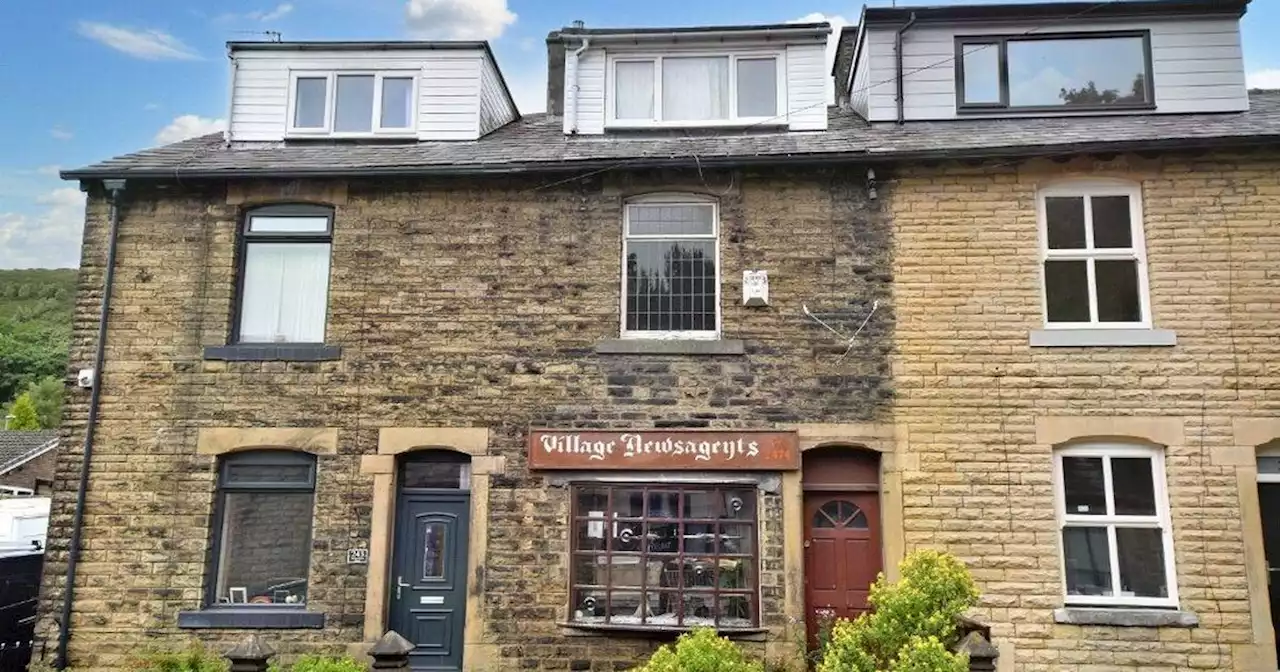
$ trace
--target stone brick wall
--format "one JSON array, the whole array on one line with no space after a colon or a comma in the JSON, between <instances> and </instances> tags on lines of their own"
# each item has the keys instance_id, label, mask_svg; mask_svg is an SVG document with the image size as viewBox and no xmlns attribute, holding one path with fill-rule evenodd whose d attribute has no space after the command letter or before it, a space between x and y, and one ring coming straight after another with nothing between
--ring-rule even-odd
<instances>
[{"instance_id":1,"label":"stone brick wall","mask_svg":"<svg viewBox=\"0 0 1280 672\"><path fill-rule=\"evenodd\" d=\"M73 622L73 662L94 670L116 669L140 644L177 646L191 635L175 629L176 612L201 605L216 465L194 450L199 427L339 427L339 453L319 456L310 579L310 606L328 614L325 630L263 633L283 653L336 649L361 640L365 569L345 564L345 551L368 537L372 478L359 473L360 456L375 453L379 428L397 426L482 426L492 429L491 448L506 456L507 472L490 477L489 524L483 606L499 656L492 669L571 669L631 664L655 646L647 640L563 636L556 627L568 604L568 495L525 470L524 434L527 427L772 427L786 423L885 420L891 398L888 357L895 313L882 306L847 359L844 344L801 314L802 303L852 332L875 300L889 298L890 232L877 203L865 203L861 170L717 172L609 173L543 188L558 179L375 180L344 183L168 184L162 190L131 182L125 203L98 434ZM727 357L595 355L593 345L618 335L622 197L633 193L690 188L720 196L724 334L746 342L747 355ZM233 291L239 201L306 200L317 192L336 205L327 340L344 348L341 362L305 363L203 361L202 346L226 343ZM90 198L71 369L88 365L100 292L108 207L99 192ZM41 625L52 647L79 459L77 450L61 452ZM761 540L765 625L781 633L781 529L767 523ZM739 305L744 269L769 270L773 305L751 309ZM81 445L87 395L70 395L63 446ZM763 516L778 516L778 497L761 497ZM200 637L222 643L244 632L201 632Z\"/></svg>"},{"instance_id":2,"label":"stone brick wall","mask_svg":"<svg viewBox=\"0 0 1280 672\"><path fill-rule=\"evenodd\" d=\"M894 301L897 325L893 365L899 447L918 467L903 474L907 546L945 546L970 564L983 589L982 615L994 625L993 634L1019 670L1188 669L1263 669L1250 661L1270 634L1251 631L1240 502L1234 469L1217 459L1232 448L1232 419L1280 415L1280 338L1280 224L1280 160L1272 155L1244 155L1024 163L994 167L943 167L908 169L897 175L890 207L896 238ZM1199 615L1199 629L1084 627L1054 624L1053 609L1063 603L1049 446L1036 442L1036 420L1049 416L1118 416L1173 417L1185 432L1185 444L1166 454L1180 606ZM1038 183L1070 176L1109 176L1141 181L1154 326L1177 331L1177 347L1055 349L1029 348L1028 333L1042 325L1035 194Z\"/></svg>"},{"instance_id":3,"label":"stone brick wall","mask_svg":"<svg viewBox=\"0 0 1280 672\"><path fill-rule=\"evenodd\" d=\"M39 456L0 476L0 485L30 489L38 494L47 494L48 484L53 482L58 450L54 449Z\"/></svg>"}]
</instances>

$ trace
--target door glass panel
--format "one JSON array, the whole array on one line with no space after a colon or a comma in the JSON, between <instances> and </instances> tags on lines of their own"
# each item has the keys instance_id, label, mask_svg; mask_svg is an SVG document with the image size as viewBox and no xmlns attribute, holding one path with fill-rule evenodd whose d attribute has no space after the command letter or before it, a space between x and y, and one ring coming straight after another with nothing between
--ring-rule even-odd
<instances>
[{"instance_id":1,"label":"door glass panel","mask_svg":"<svg viewBox=\"0 0 1280 672\"><path fill-rule=\"evenodd\" d=\"M836 525L825 512L820 510L813 515L812 527L817 528L824 528L828 529L836 527Z\"/></svg>"},{"instance_id":2,"label":"door glass panel","mask_svg":"<svg viewBox=\"0 0 1280 672\"><path fill-rule=\"evenodd\" d=\"M443 523L427 523L424 528L423 535L424 552L423 557L423 579L444 578L445 562L447 525Z\"/></svg>"},{"instance_id":3,"label":"door glass panel","mask_svg":"<svg viewBox=\"0 0 1280 672\"><path fill-rule=\"evenodd\" d=\"M464 490L469 489L471 473L470 464L466 462L424 461L413 461L404 463L402 488L415 488Z\"/></svg>"},{"instance_id":4,"label":"door glass panel","mask_svg":"<svg viewBox=\"0 0 1280 672\"><path fill-rule=\"evenodd\" d=\"M846 527L853 529L868 529L868 523L865 514L860 510L846 523Z\"/></svg>"}]
</instances>

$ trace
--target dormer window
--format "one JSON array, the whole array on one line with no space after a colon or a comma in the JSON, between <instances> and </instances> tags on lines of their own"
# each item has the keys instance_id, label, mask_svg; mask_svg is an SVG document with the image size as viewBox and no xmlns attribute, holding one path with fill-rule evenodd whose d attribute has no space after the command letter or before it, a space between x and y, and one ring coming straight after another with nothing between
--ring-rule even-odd
<instances>
[{"instance_id":1,"label":"dormer window","mask_svg":"<svg viewBox=\"0 0 1280 672\"><path fill-rule=\"evenodd\" d=\"M1150 109L1154 103L1150 39L1150 31L980 37L961 37L956 39L958 107L961 112L1002 111L1110 110L1127 108Z\"/></svg>"},{"instance_id":2,"label":"dormer window","mask_svg":"<svg viewBox=\"0 0 1280 672\"><path fill-rule=\"evenodd\" d=\"M290 123L289 134L296 136L354 136L406 135L415 133L416 71L389 71L385 72L295 72L292 77Z\"/></svg>"},{"instance_id":3,"label":"dormer window","mask_svg":"<svg viewBox=\"0 0 1280 672\"><path fill-rule=\"evenodd\" d=\"M610 60L609 125L614 127L739 125L765 122L777 117L785 107L781 55L776 53L684 53L677 55L617 55Z\"/></svg>"}]
</instances>

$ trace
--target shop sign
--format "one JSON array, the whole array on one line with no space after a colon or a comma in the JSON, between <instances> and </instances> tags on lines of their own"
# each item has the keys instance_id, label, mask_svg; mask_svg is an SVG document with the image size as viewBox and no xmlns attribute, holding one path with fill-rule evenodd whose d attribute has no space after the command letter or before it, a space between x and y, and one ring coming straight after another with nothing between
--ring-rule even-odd
<instances>
[{"instance_id":1,"label":"shop sign","mask_svg":"<svg viewBox=\"0 0 1280 672\"><path fill-rule=\"evenodd\" d=\"M800 468L800 454L796 432L781 431L705 430L644 431L550 430L531 430L529 438L529 465L531 469L708 470L794 470Z\"/></svg>"}]
</instances>

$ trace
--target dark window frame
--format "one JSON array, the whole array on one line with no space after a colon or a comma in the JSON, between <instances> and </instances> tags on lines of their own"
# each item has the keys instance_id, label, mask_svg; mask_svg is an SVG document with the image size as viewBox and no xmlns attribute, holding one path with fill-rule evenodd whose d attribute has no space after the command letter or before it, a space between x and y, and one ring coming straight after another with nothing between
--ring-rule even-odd
<instances>
[{"instance_id":1,"label":"dark window frame","mask_svg":"<svg viewBox=\"0 0 1280 672\"><path fill-rule=\"evenodd\" d=\"M267 345L271 346L292 345L323 345L324 339L318 342L267 343L241 340L241 324L243 316L243 304L246 297L245 278L247 267L247 254L249 245L255 243L302 243L329 244L330 271L326 286L326 302L332 285L332 243L335 214L334 206L309 203L287 203L256 206L244 210L239 221L235 259L235 285L228 343L236 345ZM325 232L251 232L251 222L256 216L326 218L327 223ZM325 331L328 329L328 306L326 306Z\"/></svg>"},{"instance_id":2,"label":"dark window frame","mask_svg":"<svg viewBox=\"0 0 1280 672\"><path fill-rule=\"evenodd\" d=\"M267 448L227 454L219 459L213 513L210 526L210 544L206 564L205 609L278 609L301 610L306 609L308 603L298 604L272 605L218 604L217 585L220 570L219 559L223 545L227 540L223 538L223 525L226 512L226 496L230 493L289 493L306 492L311 494L311 518L309 522L306 547L310 549L314 536L317 463L315 455L303 452ZM264 466L305 466L309 468L309 477L307 483L269 482L238 484L227 477L230 468L237 465ZM307 555L307 575L308 594L310 589L311 557Z\"/></svg>"},{"instance_id":3,"label":"dark window frame","mask_svg":"<svg viewBox=\"0 0 1280 672\"><path fill-rule=\"evenodd\" d=\"M1048 33L1004 35L964 35L954 37L956 109L958 114L976 114L998 112L1084 112L1150 110L1156 109L1151 38L1151 30L1143 29L1116 31L1083 31ZM1014 106L1010 104L1010 93L1008 47L1009 42L1085 39L1102 39L1106 38L1139 38L1143 39L1144 71L1147 100L1141 103L1128 103L1105 105L1086 105ZM995 44L999 52L999 62L1000 103L969 103L965 101L964 47L972 45L981 45Z\"/></svg>"},{"instance_id":4,"label":"dark window frame","mask_svg":"<svg viewBox=\"0 0 1280 672\"><path fill-rule=\"evenodd\" d=\"M762 628L760 570L760 497L755 484L713 483L662 483L573 481L568 488L571 497L569 528L569 597L567 625L575 628L653 632L684 632L704 625L684 623L684 594L703 592L712 596L713 614L718 615L722 596L747 597L751 616L749 626L714 626L719 632L756 632ZM644 526L652 522L663 525L704 524L751 525L753 542L748 553L721 554L717 538L714 553L696 555L713 557L717 562L720 558L742 558L754 566L752 586L742 589L723 589L717 584L708 591L690 591L689 586L649 588L647 572L642 569L640 592L644 601L650 593L664 593L675 595L680 605L676 625L593 623L576 620L574 614L577 606L574 602L579 589L598 589L606 594L606 613L611 611L612 595L616 590L611 579L602 589L598 584L578 583L577 559L582 556L603 555L608 560L617 552L627 554L637 553L642 568L647 567L647 560L653 552L645 550L642 543L639 551L615 551L607 533L605 551L581 550L577 543L577 526L584 522L599 522L607 528L610 522L636 523ZM674 517L659 517L648 515L649 492L680 493L687 491L721 492L750 489L753 498L751 515L747 518L719 519L688 518L684 516L684 498L680 497L679 512ZM588 516L579 509L579 491L587 488L608 490L607 513L612 510L615 494L620 491L641 491L645 514L638 517L601 518ZM674 554L681 564L686 555L682 543L680 550ZM624 587L623 592L636 592L636 588Z\"/></svg>"}]
</instances>

